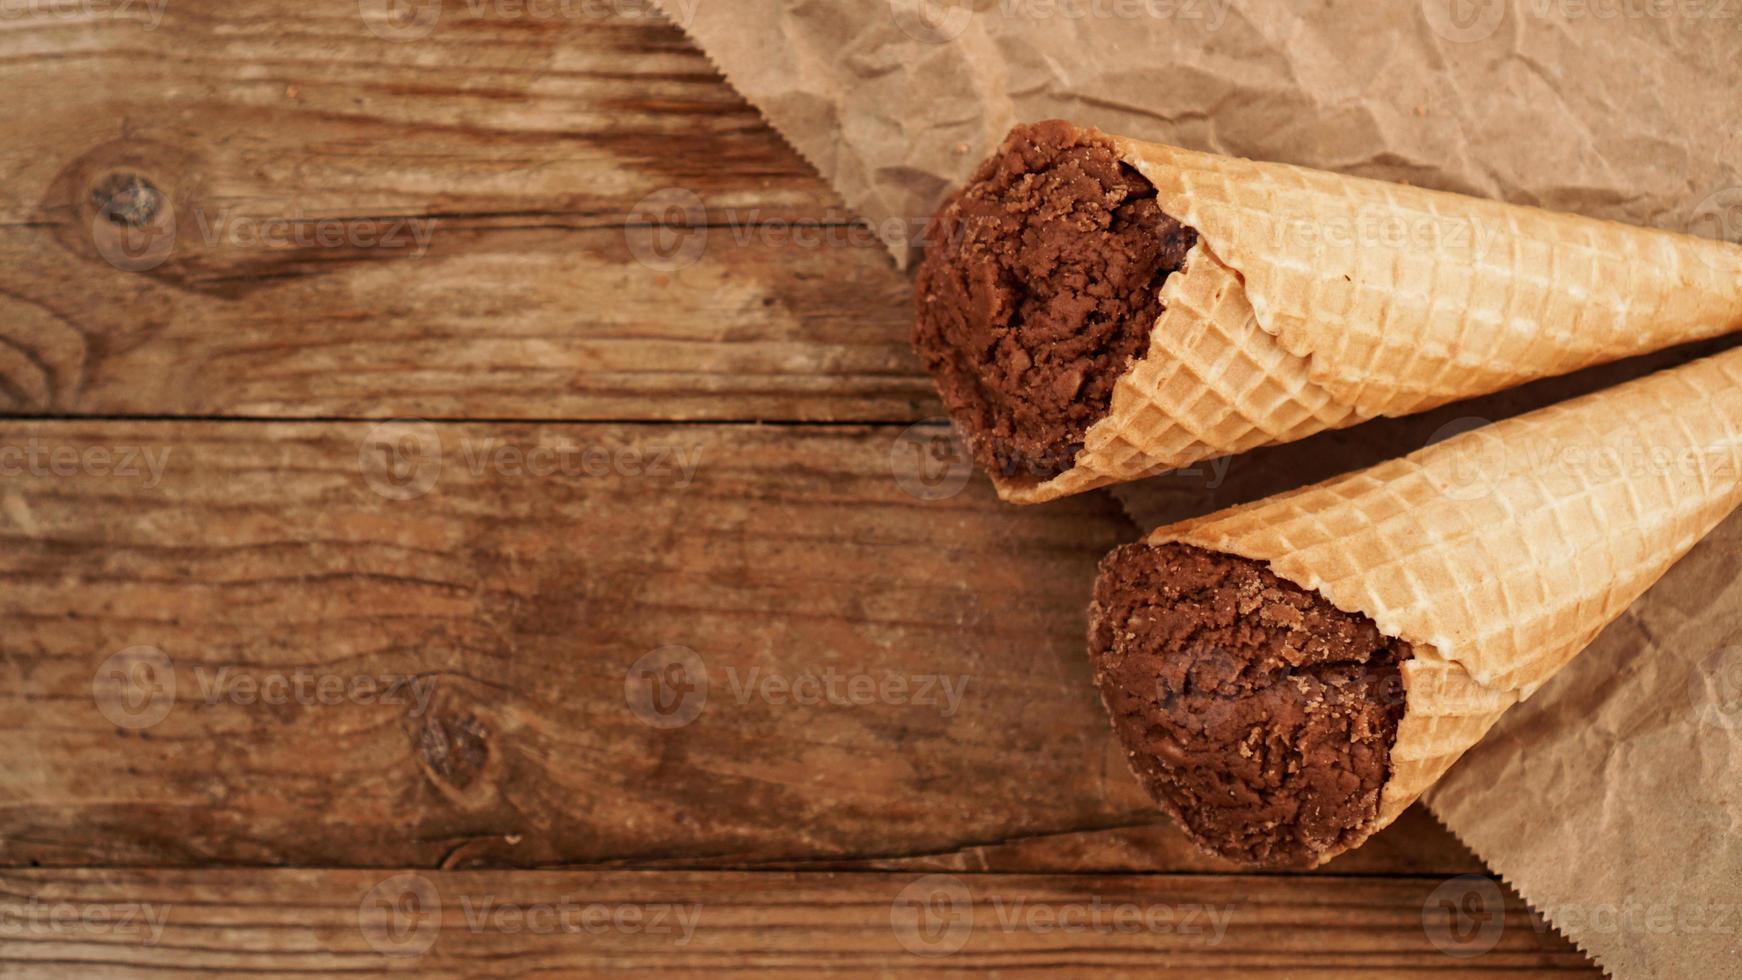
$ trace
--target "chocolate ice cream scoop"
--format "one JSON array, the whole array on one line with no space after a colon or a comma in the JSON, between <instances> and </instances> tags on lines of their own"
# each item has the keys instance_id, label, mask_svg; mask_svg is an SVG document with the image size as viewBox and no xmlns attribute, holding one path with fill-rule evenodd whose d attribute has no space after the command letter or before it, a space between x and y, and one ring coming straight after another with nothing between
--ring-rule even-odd
<instances>
[{"instance_id":1,"label":"chocolate ice cream scoop","mask_svg":"<svg viewBox=\"0 0 1742 980\"><path fill-rule=\"evenodd\" d=\"M1167 277L1181 267L1196 235L1160 211L1150 182L1120 160L1107 137L1056 121L1018 128L932 220L916 287L919 311L913 340L980 466L1007 477L1047 479L1071 468L1090 425L1108 412L1115 380L1148 351L1150 333L1162 309L1160 291Z\"/></svg>"},{"instance_id":2,"label":"chocolate ice cream scoop","mask_svg":"<svg viewBox=\"0 0 1742 980\"><path fill-rule=\"evenodd\" d=\"M1280 579L1259 562L1179 544L1121 547L1104 561L1095 592L1090 643L1097 685L1136 775L1153 798L1178 819L1192 839L1207 850L1241 863L1273 867L1310 867L1357 842L1376 816L1405 699L1398 665L1411 656L1410 644L1383 635L1369 618L1339 611L1320 595Z\"/></svg>"}]
</instances>

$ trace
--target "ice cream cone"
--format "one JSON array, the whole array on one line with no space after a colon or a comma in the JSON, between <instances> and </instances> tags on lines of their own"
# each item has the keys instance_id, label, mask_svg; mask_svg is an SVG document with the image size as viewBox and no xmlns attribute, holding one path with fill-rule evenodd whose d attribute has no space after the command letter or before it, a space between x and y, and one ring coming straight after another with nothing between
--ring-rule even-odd
<instances>
[{"instance_id":1,"label":"ice cream cone","mask_svg":"<svg viewBox=\"0 0 1742 980\"><path fill-rule=\"evenodd\" d=\"M1084 446L1070 470L1042 483L992 474L1002 498L1015 503L1036 503L1104 486L1138 479L1192 463L1296 439L1361 421L1351 408L1313 380L1308 359L1293 354L1259 325L1238 275L1221 262L1201 241L1188 255L1186 269L1169 277L1162 293L1165 308L1154 329L1148 356L1134 364L1115 383L1109 413L1088 430Z\"/></svg>"},{"instance_id":2,"label":"ice cream cone","mask_svg":"<svg viewBox=\"0 0 1742 980\"><path fill-rule=\"evenodd\" d=\"M1148 353L1119 378L1109 411L1090 427L1072 468L1051 478L993 475L1001 496L1014 502L1039 502L1382 416L1397 416L1640 353L1742 329L1742 246L1395 184L1113 138L1118 155L1155 185L1161 210L1197 231L1199 239L1183 271L1169 277Z\"/></svg>"},{"instance_id":3,"label":"ice cream cone","mask_svg":"<svg viewBox=\"0 0 1742 980\"><path fill-rule=\"evenodd\" d=\"M1390 823L1484 734L1508 707L1534 693L1742 501L1742 355L1742 348L1454 437L1397 460L1234 509L1160 528L1146 539L1151 546L1176 542L1265 563L1278 577L1318 593L1342 611L1365 614L1385 634L1411 643L1415 656L1402 665L1406 702L1372 832Z\"/></svg>"}]
</instances>

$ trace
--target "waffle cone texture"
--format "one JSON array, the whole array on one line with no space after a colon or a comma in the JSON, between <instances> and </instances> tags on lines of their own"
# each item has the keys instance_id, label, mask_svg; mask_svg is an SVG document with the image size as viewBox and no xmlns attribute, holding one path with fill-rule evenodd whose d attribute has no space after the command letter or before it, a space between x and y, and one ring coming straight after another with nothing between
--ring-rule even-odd
<instances>
[{"instance_id":1,"label":"waffle cone texture","mask_svg":"<svg viewBox=\"0 0 1742 980\"><path fill-rule=\"evenodd\" d=\"M1459 435L1397 460L1254 503L1158 529L1145 540L1152 545L1177 542L1264 562L1281 578L1316 591L1341 610L1366 614L1383 633L1412 643L1415 656L1401 665L1406 699L1375 821L1363 837L1389 824L1488 731L1506 709L1533 694L1742 502L1742 348L1586 397Z\"/></svg>"},{"instance_id":2,"label":"waffle cone texture","mask_svg":"<svg viewBox=\"0 0 1742 980\"><path fill-rule=\"evenodd\" d=\"M1114 137L1117 154L1156 186L1160 209L1198 232L1199 241L1162 289L1164 311L1153 328L1149 351L1117 380L1108 413L1090 427L1072 468L1045 481L993 476L1001 497L1016 503L1040 502L1384 416L1400 416L1619 358L1742 329L1742 246L1378 181L1197 152Z\"/></svg>"}]
</instances>

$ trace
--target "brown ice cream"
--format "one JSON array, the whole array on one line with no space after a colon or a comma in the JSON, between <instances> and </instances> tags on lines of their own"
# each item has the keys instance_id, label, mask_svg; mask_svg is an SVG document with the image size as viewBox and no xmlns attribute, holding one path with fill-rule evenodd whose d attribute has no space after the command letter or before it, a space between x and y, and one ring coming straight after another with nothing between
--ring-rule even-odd
<instances>
[{"instance_id":1,"label":"brown ice cream","mask_svg":"<svg viewBox=\"0 0 1742 980\"><path fill-rule=\"evenodd\" d=\"M1070 468L1090 426L1107 413L1117 377L1148 352L1151 331L1162 309L1159 293L1168 275L1180 269L1197 235L1159 210L1153 185L1119 159L1109 139L1059 120L1015 128L1001 147L943 207L927 229L927 253L917 275L915 345L979 465L1008 477L1050 478Z\"/></svg>"},{"instance_id":2,"label":"brown ice cream","mask_svg":"<svg viewBox=\"0 0 1742 980\"><path fill-rule=\"evenodd\" d=\"M1271 867L1308 867L1359 838L1375 818L1405 700L1399 665L1412 655L1409 643L1383 635L1367 616L1342 612L1317 593L1280 579L1263 563L1177 544L1154 546L1139 544L1118 549L1102 563L1091 614L1090 650L1097 685L1137 776L1154 799L1177 818L1198 845L1239 863Z\"/></svg>"}]
</instances>

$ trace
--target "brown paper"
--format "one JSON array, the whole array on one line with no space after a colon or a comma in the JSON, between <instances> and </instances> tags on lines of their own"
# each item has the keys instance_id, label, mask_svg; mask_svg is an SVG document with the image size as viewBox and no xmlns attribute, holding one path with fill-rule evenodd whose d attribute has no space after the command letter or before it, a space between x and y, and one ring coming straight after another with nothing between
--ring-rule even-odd
<instances>
[{"instance_id":1,"label":"brown paper","mask_svg":"<svg viewBox=\"0 0 1742 980\"><path fill-rule=\"evenodd\" d=\"M1015 122L1059 116L1125 136L1362 175L1742 241L1742 0L865 0L846 4L811 0L661 1L738 87L886 240L904 266L918 249L923 221ZM1742 518L1733 518L1536 698L1512 711L1428 798L1434 811L1559 928L1617 976L1724 976L1734 971L1742 938L1742 643ZM1409 419L1385 421L1198 467L1115 491L1144 528L1205 512L1412 450L1435 438L1687 358L1684 350L1555 380Z\"/></svg>"},{"instance_id":2,"label":"brown paper","mask_svg":"<svg viewBox=\"0 0 1742 980\"><path fill-rule=\"evenodd\" d=\"M1430 809L1555 926L1617 977L1732 976L1742 950L1742 666L1742 517L1741 512L1728 519L1534 697L1514 709L1424 797ZM1246 502L1411 451L1450 435L1738 344L1733 337L1585 371L1403 419L1388 419L1113 489L1141 527L1151 527ZM1477 943L1499 941L1499 934L1479 934L1480 916L1469 921Z\"/></svg>"},{"instance_id":3,"label":"brown paper","mask_svg":"<svg viewBox=\"0 0 1742 980\"><path fill-rule=\"evenodd\" d=\"M662 0L735 84L877 230L909 229L887 236L901 263L918 244L917 230L946 194L1018 122L1061 116L1125 136L1351 173L1720 237L1742 238L1742 0L913 0L844 2Z\"/></svg>"},{"instance_id":4,"label":"brown paper","mask_svg":"<svg viewBox=\"0 0 1742 980\"><path fill-rule=\"evenodd\" d=\"M1430 809L1553 923L1617 977L1724 977L1742 970L1742 691L1742 513L1727 520L1534 698L1515 708L1428 794Z\"/></svg>"}]
</instances>

